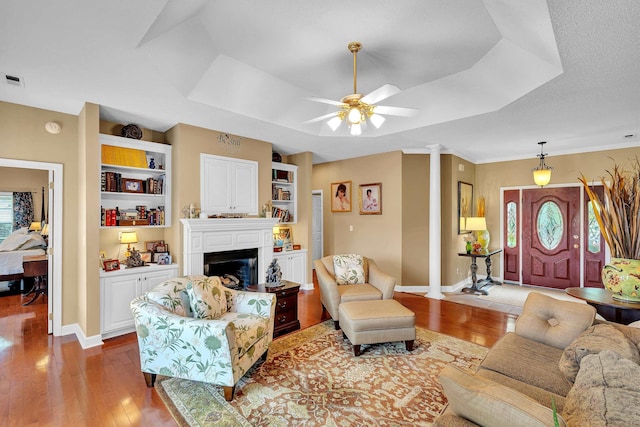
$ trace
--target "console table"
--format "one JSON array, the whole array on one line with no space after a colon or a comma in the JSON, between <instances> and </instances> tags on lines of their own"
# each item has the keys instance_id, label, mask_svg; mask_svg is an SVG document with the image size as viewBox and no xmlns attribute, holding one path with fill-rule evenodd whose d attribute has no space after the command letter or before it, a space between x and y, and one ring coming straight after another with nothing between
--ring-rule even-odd
<instances>
[{"instance_id":1,"label":"console table","mask_svg":"<svg viewBox=\"0 0 640 427\"><path fill-rule=\"evenodd\" d=\"M597 313L607 320L618 323L627 324L640 320L640 303L625 302L618 300L612 298L612 294L607 290L603 288L589 288L571 287L564 290L569 295L584 300L590 305L596 308Z\"/></svg>"},{"instance_id":2,"label":"console table","mask_svg":"<svg viewBox=\"0 0 640 427\"><path fill-rule=\"evenodd\" d=\"M491 256L502 251L502 249L491 250L466 253L458 253L459 256L467 257L471 257L471 270L472 286L462 289L462 292L475 294L488 295L488 291L480 289L488 284L501 285L502 283L496 280L491 277L491 264L492 266ZM477 276L477 272L478 268L477 263L477 258L484 258L485 260L487 275L485 279L478 281Z\"/></svg>"},{"instance_id":3,"label":"console table","mask_svg":"<svg viewBox=\"0 0 640 427\"><path fill-rule=\"evenodd\" d=\"M300 284L284 280L281 280L282 286L278 287L266 287L262 284L248 286L246 291L255 292L261 292L274 293L276 296L276 302L274 328L274 338L287 333L295 331L300 329L300 323L298 317L298 296Z\"/></svg>"}]
</instances>

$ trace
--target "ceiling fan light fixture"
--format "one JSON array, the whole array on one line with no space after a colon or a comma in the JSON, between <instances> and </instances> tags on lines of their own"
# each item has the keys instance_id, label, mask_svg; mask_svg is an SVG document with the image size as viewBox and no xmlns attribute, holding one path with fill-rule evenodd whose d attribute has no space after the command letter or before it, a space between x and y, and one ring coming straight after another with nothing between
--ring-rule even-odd
<instances>
[{"instance_id":1,"label":"ceiling fan light fixture","mask_svg":"<svg viewBox=\"0 0 640 427\"><path fill-rule=\"evenodd\" d=\"M360 109L356 106L352 107L351 107L347 116L349 121L352 125L359 124L362 118L362 115Z\"/></svg>"},{"instance_id":2,"label":"ceiling fan light fixture","mask_svg":"<svg viewBox=\"0 0 640 427\"><path fill-rule=\"evenodd\" d=\"M380 128L385 121L386 120L383 116L373 113L369 118L371 122L376 128Z\"/></svg>"},{"instance_id":3,"label":"ceiling fan light fixture","mask_svg":"<svg viewBox=\"0 0 640 427\"><path fill-rule=\"evenodd\" d=\"M327 120L327 124L331 129L331 130L335 132L341 124L343 119L342 118L341 116L337 115L334 117L328 121Z\"/></svg>"},{"instance_id":4,"label":"ceiling fan light fixture","mask_svg":"<svg viewBox=\"0 0 640 427\"><path fill-rule=\"evenodd\" d=\"M357 136L361 135L362 131L360 124L352 124L350 127L350 132L352 136Z\"/></svg>"}]
</instances>

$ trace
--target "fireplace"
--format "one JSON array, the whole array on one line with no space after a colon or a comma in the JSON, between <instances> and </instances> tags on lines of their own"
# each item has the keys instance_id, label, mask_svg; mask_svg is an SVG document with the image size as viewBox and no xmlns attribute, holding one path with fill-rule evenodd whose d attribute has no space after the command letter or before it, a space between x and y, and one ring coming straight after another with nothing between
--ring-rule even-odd
<instances>
[{"instance_id":1,"label":"fireplace","mask_svg":"<svg viewBox=\"0 0 640 427\"><path fill-rule=\"evenodd\" d=\"M182 267L184 275L215 275L234 274L226 270L221 273L213 272L214 266L205 267L210 263L206 260L213 254L220 254L248 250L252 250L254 255L246 257L257 258L253 263L256 267L249 284L260 283L264 282L267 268L273 258L273 227L278 223L278 219L272 218L218 218L214 219L205 218L201 219L180 219L183 226L183 263Z\"/></svg>"},{"instance_id":2,"label":"fireplace","mask_svg":"<svg viewBox=\"0 0 640 427\"><path fill-rule=\"evenodd\" d=\"M216 252L204 254L204 275L209 276L219 276L222 280L224 285L233 289L245 289L247 286L258 283L258 248L246 249Z\"/></svg>"}]
</instances>

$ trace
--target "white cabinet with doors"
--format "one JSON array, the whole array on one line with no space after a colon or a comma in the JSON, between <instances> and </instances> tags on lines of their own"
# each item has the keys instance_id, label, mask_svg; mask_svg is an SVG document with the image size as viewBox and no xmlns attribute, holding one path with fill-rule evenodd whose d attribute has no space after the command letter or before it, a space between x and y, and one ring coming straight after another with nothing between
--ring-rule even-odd
<instances>
[{"instance_id":1,"label":"white cabinet with doors","mask_svg":"<svg viewBox=\"0 0 640 427\"><path fill-rule=\"evenodd\" d=\"M277 260L282 272L282 279L297 283L302 285L306 283L307 250L305 249L291 251L274 253L273 256Z\"/></svg>"},{"instance_id":2,"label":"white cabinet with doors","mask_svg":"<svg viewBox=\"0 0 640 427\"><path fill-rule=\"evenodd\" d=\"M163 281L178 277L178 264L169 265L152 265L106 272L100 271L101 299L101 332L102 338L109 338L131 332L135 330L133 317L130 310L129 305L132 300L150 290Z\"/></svg>"},{"instance_id":3,"label":"white cabinet with doors","mask_svg":"<svg viewBox=\"0 0 640 427\"><path fill-rule=\"evenodd\" d=\"M230 214L239 214L258 215L258 163L253 161L217 156L202 153L201 158L201 212L208 215L225 213Z\"/></svg>"}]
</instances>

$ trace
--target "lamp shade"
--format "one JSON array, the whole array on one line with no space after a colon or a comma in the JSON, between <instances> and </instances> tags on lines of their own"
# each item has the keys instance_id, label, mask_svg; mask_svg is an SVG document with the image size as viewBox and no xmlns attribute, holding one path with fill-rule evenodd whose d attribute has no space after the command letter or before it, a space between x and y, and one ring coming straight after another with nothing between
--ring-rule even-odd
<instances>
[{"instance_id":1,"label":"lamp shade","mask_svg":"<svg viewBox=\"0 0 640 427\"><path fill-rule=\"evenodd\" d=\"M487 229L486 218L484 217L467 217L466 219L466 223L465 230L470 231L480 231L485 230Z\"/></svg>"},{"instance_id":2,"label":"lamp shade","mask_svg":"<svg viewBox=\"0 0 640 427\"><path fill-rule=\"evenodd\" d=\"M534 183L535 181L536 185L543 186L548 185L551 179L551 170L549 169L537 169L533 171Z\"/></svg>"},{"instance_id":3,"label":"lamp shade","mask_svg":"<svg viewBox=\"0 0 640 427\"><path fill-rule=\"evenodd\" d=\"M29 230L32 231L40 231L41 229L41 222L32 222L29 227Z\"/></svg>"},{"instance_id":4,"label":"lamp shade","mask_svg":"<svg viewBox=\"0 0 640 427\"><path fill-rule=\"evenodd\" d=\"M49 227L48 223L45 223L44 227L42 228L41 235L44 236L48 236L49 234Z\"/></svg>"},{"instance_id":5,"label":"lamp shade","mask_svg":"<svg viewBox=\"0 0 640 427\"><path fill-rule=\"evenodd\" d=\"M121 234L120 243L125 244L137 243L138 242L137 237L137 233L135 232L122 232Z\"/></svg>"}]
</instances>

